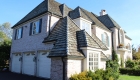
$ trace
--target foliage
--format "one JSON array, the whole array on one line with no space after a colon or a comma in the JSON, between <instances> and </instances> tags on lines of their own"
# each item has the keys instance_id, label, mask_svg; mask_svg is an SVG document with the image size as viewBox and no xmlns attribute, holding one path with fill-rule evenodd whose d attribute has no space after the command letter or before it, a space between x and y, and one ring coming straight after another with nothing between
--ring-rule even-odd
<instances>
[{"instance_id":1,"label":"foliage","mask_svg":"<svg viewBox=\"0 0 140 80\"><path fill-rule=\"evenodd\" d=\"M134 68L135 66L135 62L130 60L127 60L125 64L126 64L126 68Z\"/></svg>"},{"instance_id":2,"label":"foliage","mask_svg":"<svg viewBox=\"0 0 140 80\"><path fill-rule=\"evenodd\" d=\"M8 61L10 56L11 42L10 40L5 40L0 46L0 65L1 67L5 67L7 62Z\"/></svg>"},{"instance_id":3,"label":"foliage","mask_svg":"<svg viewBox=\"0 0 140 80\"><path fill-rule=\"evenodd\" d=\"M140 76L140 69L128 68L121 68L119 69L121 74L125 74L130 75Z\"/></svg>"},{"instance_id":4,"label":"foliage","mask_svg":"<svg viewBox=\"0 0 140 80\"><path fill-rule=\"evenodd\" d=\"M110 68L106 69L108 70L99 69L94 72L90 71L81 72L80 74L75 74L71 76L69 80L115 80L112 74L112 69Z\"/></svg>"},{"instance_id":5,"label":"foliage","mask_svg":"<svg viewBox=\"0 0 140 80\"><path fill-rule=\"evenodd\" d=\"M118 60L119 62L117 55L115 51L113 49L112 54L112 60L110 60L106 61L106 70L110 70L112 72L111 76L112 74L112 78L114 78L114 80L117 80L119 77L119 67Z\"/></svg>"},{"instance_id":6,"label":"foliage","mask_svg":"<svg viewBox=\"0 0 140 80\"><path fill-rule=\"evenodd\" d=\"M140 51L139 51L134 54L133 55L134 59L136 60L140 60Z\"/></svg>"},{"instance_id":7,"label":"foliage","mask_svg":"<svg viewBox=\"0 0 140 80\"><path fill-rule=\"evenodd\" d=\"M88 76L92 78L92 80L104 80L103 76L104 78L104 72L106 72L102 69L98 70L94 71L96 72L89 71L88 74Z\"/></svg>"},{"instance_id":8,"label":"foliage","mask_svg":"<svg viewBox=\"0 0 140 80\"><path fill-rule=\"evenodd\" d=\"M132 55L134 60L135 58L134 54L136 53L136 47L135 49L134 45L132 45Z\"/></svg>"},{"instance_id":9,"label":"foliage","mask_svg":"<svg viewBox=\"0 0 140 80\"><path fill-rule=\"evenodd\" d=\"M5 34L7 38L11 39L12 37L12 33L11 24L8 22L6 22L1 25L0 26L0 32L4 32L2 33Z\"/></svg>"},{"instance_id":10,"label":"foliage","mask_svg":"<svg viewBox=\"0 0 140 80\"><path fill-rule=\"evenodd\" d=\"M82 73L72 75L69 80L92 80L92 78L87 76L87 72L86 71L84 72L80 72Z\"/></svg>"},{"instance_id":11,"label":"foliage","mask_svg":"<svg viewBox=\"0 0 140 80\"><path fill-rule=\"evenodd\" d=\"M112 60L118 62L118 60L119 62L118 57L114 49L112 51Z\"/></svg>"}]
</instances>

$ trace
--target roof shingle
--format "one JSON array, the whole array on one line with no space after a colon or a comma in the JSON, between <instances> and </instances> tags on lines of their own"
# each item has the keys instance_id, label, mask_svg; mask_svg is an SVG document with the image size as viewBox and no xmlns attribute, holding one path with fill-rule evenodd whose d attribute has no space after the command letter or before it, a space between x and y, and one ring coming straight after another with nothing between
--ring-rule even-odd
<instances>
[{"instance_id":1,"label":"roof shingle","mask_svg":"<svg viewBox=\"0 0 140 80\"><path fill-rule=\"evenodd\" d=\"M80 47L91 47L101 49L107 49L104 45L97 37L92 38L88 33L82 30L68 17L63 17L65 18L60 19L56 26L54 28L51 32L51 34L47 37L45 38L43 42L46 43L53 41L55 41L55 44L49 55L49 57L63 56L67 57L68 56L75 56L84 57L84 56L81 50L80 51ZM101 43L97 43L95 40L97 40L99 42ZM95 39L94 41L94 38L97 38Z\"/></svg>"},{"instance_id":2,"label":"roof shingle","mask_svg":"<svg viewBox=\"0 0 140 80\"><path fill-rule=\"evenodd\" d=\"M62 16L62 15L59 8L60 5L61 4L53 0L45 0L36 7L29 13L23 18L12 27L13 28L29 20L42 14L47 12L51 12L56 15Z\"/></svg>"},{"instance_id":3,"label":"roof shingle","mask_svg":"<svg viewBox=\"0 0 140 80\"><path fill-rule=\"evenodd\" d=\"M109 28L109 29L114 27L119 28L121 27L115 22L117 21L114 21L107 13L106 15L100 16L98 16L98 18L103 24Z\"/></svg>"}]
</instances>

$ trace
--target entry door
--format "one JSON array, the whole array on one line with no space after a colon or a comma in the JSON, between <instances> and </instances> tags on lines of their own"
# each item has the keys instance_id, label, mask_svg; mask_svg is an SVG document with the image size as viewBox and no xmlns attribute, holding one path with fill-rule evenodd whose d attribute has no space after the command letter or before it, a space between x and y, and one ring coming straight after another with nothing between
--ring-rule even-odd
<instances>
[{"instance_id":1,"label":"entry door","mask_svg":"<svg viewBox=\"0 0 140 80\"><path fill-rule=\"evenodd\" d=\"M41 77L46 78L50 78L50 69L51 63L51 59L47 57L49 53L50 52L39 52L38 57L38 76Z\"/></svg>"},{"instance_id":2,"label":"entry door","mask_svg":"<svg viewBox=\"0 0 140 80\"><path fill-rule=\"evenodd\" d=\"M12 55L12 72L21 73L21 53L15 53L13 54Z\"/></svg>"},{"instance_id":3,"label":"entry door","mask_svg":"<svg viewBox=\"0 0 140 80\"><path fill-rule=\"evenodd\" d=\"M23 74L34 75L35 75L35 53L24 53L23 58L23 68L22 71L23 69Z\"/></svg>"}]
</instances>

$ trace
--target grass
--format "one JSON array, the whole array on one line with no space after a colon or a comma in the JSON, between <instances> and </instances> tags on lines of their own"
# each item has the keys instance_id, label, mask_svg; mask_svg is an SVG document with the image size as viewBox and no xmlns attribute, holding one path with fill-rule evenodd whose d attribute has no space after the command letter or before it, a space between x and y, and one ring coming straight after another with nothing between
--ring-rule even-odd
<instances>
[{"instance_id":1,"label":"grass","mask_svg":"<svg viewBox=\"0 0 140 80\"><path fill-rule=\"evenodd\" d=\"M140 76L134 76L124 75L120 75L119 80L140 80Z\"/></svg>"}]
</instances>

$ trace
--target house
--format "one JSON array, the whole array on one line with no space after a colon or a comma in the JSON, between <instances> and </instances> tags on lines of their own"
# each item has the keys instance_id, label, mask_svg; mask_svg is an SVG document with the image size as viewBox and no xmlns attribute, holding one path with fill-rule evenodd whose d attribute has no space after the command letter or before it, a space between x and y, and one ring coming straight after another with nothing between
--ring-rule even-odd
<instances>
[{"instance_id":1,"label":"house","mask_svg":"<svg viewBox=\"0 0 140 80\"><path fill-rule=\"evenodd\" d=\"M128 37L123 29L107 14L106 14L105 10L102 10L99 16L80 7L77 7L74 9L69 8L67 5L58 3L54 0L45 0L41 3L23 18L12 27L13 31L12 45L11 49L10 60L11 58L10 64L10 68L11 72L19 73L24 74L40 77L46 78L50 78L52 80L67 80L72 74L79 73L86 70L90 70L94 71L97 69L105 69L106 67L105 65L107 60L111 59L112 49L114 49L119 57L119 59L121 59L125 62L128 58L132 59L131 42L131 38Z\"/></svg>"}]
</instances>

